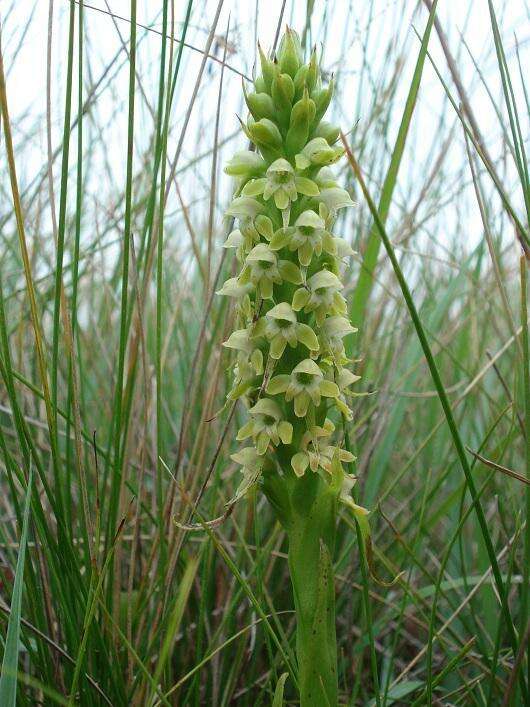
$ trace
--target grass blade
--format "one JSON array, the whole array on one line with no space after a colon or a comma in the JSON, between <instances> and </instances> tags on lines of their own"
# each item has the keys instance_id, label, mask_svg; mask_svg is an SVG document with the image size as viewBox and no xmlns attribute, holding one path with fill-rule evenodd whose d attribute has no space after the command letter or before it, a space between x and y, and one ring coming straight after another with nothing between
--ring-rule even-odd
<instances>
[{"instance_id":1,"label":"grass blade","mask_svg":"<svg viewBox=\"0 0 530 707\"><path fill-rule=\"evenodd\" d=\"M17 675L22 598L23 590L23 581L31 499L33 472L31 467L27 486L22 529L10 610L5 647L0 677L0 704L4 707L16 707Z\"/></svg>"}]
</instances>

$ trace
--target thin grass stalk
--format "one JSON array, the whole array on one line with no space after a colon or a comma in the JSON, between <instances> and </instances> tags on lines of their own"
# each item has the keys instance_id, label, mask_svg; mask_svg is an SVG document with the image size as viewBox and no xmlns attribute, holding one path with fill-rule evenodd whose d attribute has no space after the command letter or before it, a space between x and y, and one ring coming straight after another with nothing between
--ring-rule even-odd
<instances>
[{"instance_id":1,"label":"thin grass stalk","mask_svg":"<svg viewBox=\"0 0 530 707\"><path fill-rule=\"evenodd\" d=\"M129 82L128 107L127 156L124 223L124 237L122 259L120 321L118 359L118 366L115 383L115 392L114 409L112 430L114 458L113 462L107 526L106 531L106 543L110 542L114 532L118 510L119 492L122 474L121 458L123 383L127 342L127 323L131 226L134 143L135 87L136 47L136 0L131 0L130 7L131 20L130 25Z\"/></svg>"},{"instance_id":2,"label":"thin grass stalk","mask_svg":"<svg viewBox=\"0 0 530 707\"><path fill-rule=\"evenodd\" d=\"M525 256L520 256L521 309L521 316L522 334L521 339L523 356L522 357L522 372L523 390L525 433L523 438L524 446L525 472L526 478L530 484L530 350L528 324L528 310L527 263ZM524 552L520 630L520 636L526 636L528 630L530 595L530 485L526 485L525 494L525 514L526 526L524 532ZM530 686L530 655L527 649L527 682Z\"/></svg>"}]
</instances>

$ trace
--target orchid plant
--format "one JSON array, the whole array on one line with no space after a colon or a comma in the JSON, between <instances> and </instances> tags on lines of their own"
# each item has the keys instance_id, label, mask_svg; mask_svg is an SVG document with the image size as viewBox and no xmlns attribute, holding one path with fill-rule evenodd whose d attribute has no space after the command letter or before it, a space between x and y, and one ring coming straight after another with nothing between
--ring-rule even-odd
<instances>
[{"instance_id":1,"label":"orchid plant","mask_svg":"<svg viewBox=\"0 0 530 707\"><path fill-rule=\"evenodd\" d=\"M236 299L236 328L224 345L237 351L231 400L242 399L248 411L248 420L240 429L236 439L248 443L231 457L241 468L243 477L235 498L241 498L252 484L261 484L289 538L289 561L297 620L298 682L302 707L338 704L337 671L332 560L339 502L347 505L363 523L367 512L355 504L350 494L355 478L345 473L342 463L354 461L353 455L339 444L333 420L352 419L347 399L357 378L349 369L342 340L356 331L348 319L339 266L353 253L347 242L331 232L339 210L354 205L347 191L339 186L329 166L339 161L343 151L336 144L340 130L322 119L333 96L333 79L324 87L315 51L304 64L298 35L287 27L276 57L267 57L260 49L261 73L254 81L254 91L244 93L249 115L242 128L257 151L237 152L224 170L236 179L235 197L226 214L236 218L238 227L227 238L225 247L234 249L241 268L238 276L227 280L218 293Z\"/></svg>"}]
</instances>

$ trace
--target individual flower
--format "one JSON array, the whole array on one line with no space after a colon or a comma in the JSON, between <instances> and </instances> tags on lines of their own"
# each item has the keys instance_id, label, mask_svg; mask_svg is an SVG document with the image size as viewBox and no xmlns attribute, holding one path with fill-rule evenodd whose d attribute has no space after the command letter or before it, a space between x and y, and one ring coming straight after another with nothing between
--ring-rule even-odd
<instances>
[{"instance_id":1,"label":"individual flower","mask_svg":"<svg viewBox=\"0 0 530 707\"><path fill-rule=\"evenodd\" d=\"M339 497L339 501L348 506L353 512L356 518L357 518L361 524L362 522L366 523L367 516L369 515L368 509L358 505L353 500L351 496L351 491L357 480L354 475L344 474L342 480L341 489ZM363 530L362 526L360 530Z\"/></svg>"},{"instance_id":2,"label":"individual flower","mask_svg":"<svg viewBox=\"0 0 530 707\"><path fill-rule=\"evenodd\" d=\"M297 175L291 164L285 158L279 158L272 163L267 170L266 177L255 179L247 183L243 190L243 194L248 197L263 195L263 199L267 201L273 196L276 207L281 210L287 209L292 201L296 201L299 193L308 196L316 197L319 193L318 186L310 179Z\"/></svg>"},{"instance_id":3,"label":"individual flower","mask_svg":"<svg viewBox=\"0 0 530 707\"><path fill-rule=\"evenodd\" d=\"M256 151L245 150L236 153L227 164L224 170L227 175L238 177L245 177L247 178L259 176L265 171L266 166L266 162Z\"/></svg>"},{"instance_id":4,"label":"individual flower","mask_svg":"<svg viewBox=\"0 0 530 707\"><path fill-rule=\"evenodd\" d=\"M243 478L231 503L234 503L241 498L252 485L257 482L261 475L263 470L264 458L258 454L254 447L247 447L242 449L238 452L231 455L231 459L242 466L242 470Z\"/></svg>"},{"instance_id":5,"label":"individual flower","mask_svg":"<svg viewBox=\"0 0 530 707\"><path fill-rule=\"evenodd\" d=\"M324 219L332 221L336 216L338 210L342 208L351 207L355 205L347 191L334 185L333 187L322 189L317 198L320 205L319 212Z\"/></svg>"},{"instance_id":6,"label":"individual flower","mask_svg":"<svg viewBox=\"0 0 530 707\"><path fill-rule=\"evenodd\" d=\"M300 284L302 281L302 276L298 267L292 262L278 259L277 255L271 250L268 244L264 243L259 243L250 252L246 258L246 264L239 278L239 284L246 284L249 280L256 288L260 296L264 299L268 299L272 298L273 290L273 283L278 284L285 280L294 284Z\"/></svg>"},{"instance_id":7,"label":"individual flower","mask_svg":"<svg viewBox=\"0 0 530 707\"><path fill-rule=\"evenodd\" d=\"M261 202L248 196L240 196L232 200L232 201L226 212L226 216L232 216L239 219L244 223L254 220L258 214L264 213L265 207Z\"/></svg>"},{"instance_id":8,"label":"individual flower","mask_svg":"<svg viewBox=\"0 0 530 707\"><path fill-rule=\"evenodd\" d=\"M252 368L255 375L263 374L263 355L260 349L256 347L254 342L251 337L248 329L241 329L233 332L228 339L222 345L227 348L235 349L238 353L247 354L245 361L248 361Z\"/></svg>"},{"instance_id":9,"label":"individual flower","mask_svg":"<svg viewBox=\"0 0 530 707\"><path fill-rule=\"evenodd\" d=\"M306 144L302 152L296 155L295 161L297 169L304 170L311 166L327 166L337 161L342 156L344 152L343 148L330 146L324 137L316 137Z\"/></svg>"},{"instance_id":10,"label":"individual flower","mask_svg":"<svg viewBox=\"0 0 530 707\"><path fill-rule=\"evenodd\" d=\"M245 297L254 287L251 282L241 283L238 277L234 277L227 279L220 289L215 294L237 298Z\"/></svg>"},{"instance_id":11,"label":"individual flower","mask_svg":"<svg viewBox=\"0 0 530 707\"><path fill-rule=\"evenodd\" d=\"M321 326L320 335L324 350L329 351L334 357L339 358L344 355L344 348L343 339L348 335L357 331L356 327L353 327L348 319L342 316L332 316L325 319Z\"/></svg>"},{"instance_id":12,"label":"individual flower","mask_svg":"<svg viewBox=\"0 0 530 707\"><path fill-rule=\"evenodd\" d=\"M311 210L305 210L297 219L293 227L279 229L272 238L270 245L273 250L278 250L288 245L290 251L297 251L300 264L306 267L310 264L314 251L319 257L323 249L333 255L336 251L333 236L326 230L324 221L318 214Z\"/></svg>"},{"instance_id":13,"label":"individual flower","mask_svg":"<svg viewBox=\"0 0 530 707\"><path fill-rule=\"evenodd\" d=\"M340 368L338 374L335 379L340 391L340 396L336 399L335 403L338 409L349 422L353 417L352 411L346 402L345 397L347 395L354 395L353 391L349 391L349 387L359 380L360 380L360 376L353 374L348 368Z\"/></svg>"},{"instance_id":14,"label":"individual flower","mask_svg":"<svg viewBox=\"0 0 530 707\"><path fill-rule=\"evenodd\" d=\"M331 421L326 418L323 426L313 425L303 436L301 442L302 451L295 454L291 460L291 465L296 475L300 477L304 474L308 467L315 473L320 467L331 474L331 465L335 455L337 455L340 461L350 462L354 460L354 456L346 450L330 444L328 439L334 431L335 427Z\"/></svg>"},{"instance_id":15,"label":"individual flower","mask_svg":"<svg viewBox=\"0 0 530 707\"><path fill-rule=\"evenodd\" d=\"M251 418L239 431L236 438L239 442L252 436L255 444L257 452L260 456L265 454L271 441L274 446L279 446L280 441L284 444L290 444L292 440L293 427L291 423L282 419L282 412L278 404L274 401L268 398L260 398L254 406L247 411Z\"/></svg>"},{"instance_id":16,"label":"individual flower","mask_svg":"<svg viewBox=\"0 0 530 707\"><path fill-rule=\"evenodd\" d=\"M327 314L346 314L346 303L340 292L344 287L338 277L333 273L327 270L321 270L308 279L306 287L299 288L294 294L292 306L295 311L299 311L303 309L305 313L314 312L318 325L321 326Z\"/></svg>"},{"instance_id":17,"label":"individual flower","mask_svg":"<svg viewBox=\"0 0 530 707\"><path fill-rule=\"evenodd\" d=\"M258 321L254 330L254 336L265 335L270 342L270 356L274 359L280 359L288 343L294 349L299 342L306 346L311 351L318 351L319 343L316 335L310 326L297 321L297 316L289 303L282 302L271 309Z\"/></svg>"},{"instance_id":18,"label":"individual flower","mask_svg":"<svg viewBox=\"0 0 530 707\"><path fill-rule=\"evenodd\" d=\"M321 404L321 396L335 398L339 395L339 388L334 382L324 379L324 375L318 365L312 359L305 359L294 368L291 374L281 374L272 378L269 382L266 390L268 394L273 395L284 393L286 402L294 401L294 412L297 417L305 417L311 401L317 407Z\"/></svg>"}]
</instances>

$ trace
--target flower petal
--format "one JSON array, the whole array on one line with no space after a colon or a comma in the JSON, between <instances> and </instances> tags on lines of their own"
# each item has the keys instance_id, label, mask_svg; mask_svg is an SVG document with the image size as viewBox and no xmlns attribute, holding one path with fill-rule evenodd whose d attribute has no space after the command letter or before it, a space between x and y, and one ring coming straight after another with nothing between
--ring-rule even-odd
<instances>
[{"instance_id":1,"label":"flower petal","mask_svg":"<svg viewBox=\"0 0 530 707\"><path fill-rule=\"evenodd\" d=\"M267 278L262 277L259 284L260 294L263 299L271 299L273 294L273 286L271 280Z\"/></svg>"},{"instance_id":2,"label":"flower petal","mask_svg":"<svg viewBox=\"0 0 530 707\"><path fill-rule=\"evenodd\" d=\"M287 193L284 188L280 187L280 188L276 190L274 194L274 198L275 204L278 209L282 210L286 209L289 205L290 201Z\"/></svg>"},{"instance_id":3,"label":"flower petal","mask_svg":"<svg viewBox=\"0 0 530 707\"><path fill-rule=\"evenodd\" d=\"M290 304L286 302L282 302L275 306L266 313L266 317L277 319L284 320L295 323L297 320L296 315L292 308Z\"/></svg>"},{"instance_id":4,"label":"flower petal","mask_svg":"<svg viewBox=\"0 0 530 707\"><path fill-rule=\"evenodd\" d=\"M242 195L252 197L257 196L263 194L267 182L267 178L261 178L257 179L253 179L246 183L242 191Z\"/></svg>"},{"instance_id":5,"label":"flower petal","mask_svg":"<svg viewBox=\"0 0 530 707\"><path fill-rule=\"evenodd\" d=\"M269 445L270 439L269 435L265 432L261 432L258 436L256 441L256 445L257 453L261 456L265 454Z\"/></svg>"},{"instance_id":6,"label":"flower petal","mask_svg":"<svg viewBox=\"0 0 530 707\"><path fill-rule=\"evenodd\" d=\"M303 452L299 452L291 458L291 465L297 477L302 477L309 464L309 459L307 453Z\"/></svg>"},{"instance_id":7,"label":"flower petal","mask_svg":"<svg viewBox=\"0 0 530 707\"><path fill-rule=\"evenodd\" d=\"M299 260L302 266L307 267L310 263L312 258L313 252L313 248L311 244L306 241L298 250L298 254Z\"/></svg>"},{"instance_id":8,"label":"flower petal","mask_svg":"<svg viewBox=\"0 0 530 707\"><path fill-rule=\"evenodd\" d=\"M289 229L280 228L276 231L272 237L269 245L272 250L278 250L284 247L289 243L291 236Z\"/></svg>"},{"instance_id":9,"label":"flower petal","mask_svg":"<svg viewBox=\"0 0 530 707\"><path fill-rule=\"evenodd\" d=\"M337 398L340 392L338 386L334 382L327 380L322 380L319 385L320 393L325 397Z\"/></svg>"},{"instance_id":10,"label":"flower petal","mask_svg":"<svg viewBox=\"0 0 530 707\"><path fill-rule=\"evenodd\" d=\"M293 297L292 308L296 311L300 311L307 303L310 298L310 293L304 288L299 288L295 293Z\"/></svg>"},{"instance_id":11,"label":"flower petal","mask_svg":"<svg viewBox=\"0 0 530 707\"><path fill-rule=\"evenodd\" d=\"M305 391L297 394L294 399L294 407L295 415L300 418L305 417L311 400L309 394Z\"/></svg>"},{"instance_id":12,"label":"flower petal","mask_svg":"<svg viewBox=\"0 0 530 707\"><path fill-rule=\"evenodd\" d=\"M317 184L313 181L305 177L295 176L295 183L297 191L302 194L308 196L318 196L320 192Z\"/></svg>"},{"instance_id":13,"label":"flower petal","mask_svg":"<svg viewBox=\"0 0 530 707\"><path fill-rule=\"evenodd\" d=\"M272 239L274 231L273 226L271 219L267 216L261 214L256 217L254 224L259 234L265 237L269 241Z\"/></svg>"},{"instance_id":14,"label":"flower petal","mask_svg":"<svg viewBox=\"0 0 530 707\"><path fill-rule=\"evenodd\" d=\"M297 334L298 340L306 346L309 350L314 351L318 351L319 347L318 339L315 333L311 327L303 323L299 323L297 329Z\"/></svg>"},{"instance_id":15,"label":"flower petal","mask_svg":"<svg viewBox=\"0 0 530 707\"><path fill-rule=\"evenodd\" d=\"M270 349L269 353L271 357L276 360L280 359L283 354L287 344L286 340L281 334L277 334L271 341Z\"/></svg>"},{"instance_id":16,"label":"flower petal","mask_svg":"<svg viewBox=\"0 0 530 707\"><path fill-rule=\"evenodd\" d=\"M285 393L289 385L290 381L290 376L285 374L281 374L272 378L269 382L266 388L266 392L271 395L275 395Z\"/></svg>"},{"instance_id":17,"label":"flower petal","mask_svg":"<svg viewBox=\"0 0 530 707\"><path fill-rule=\"evenodd\" d=\"M278 268L282 278L293 284L301 284L303 281L302 275L300 269L293 263L289 261L281 260L278 263Z\"/></svg>"},{"instance_id":18,"label":"flower petal","mask_svg":"<svg viewBox=\"0 0 530 707\"><path fill-rule=\"evenodd\" d=\"M237 434L236 439L237 441L241 441L246 439L253 434L254 426L254 422L251 420L244 425L240 429Z\"/></svg>"},{"instance_id":19,"label":"flower petal","mask_svg":"<svg viewBox=\"0 0 530 707\"><path fill-rule=\"evenodd\" d=\"M292 424L284 420L279 423L277 427L279 436L283 444L291 444L293 432L293 428Z\"/></svg>"}]
</instances>

